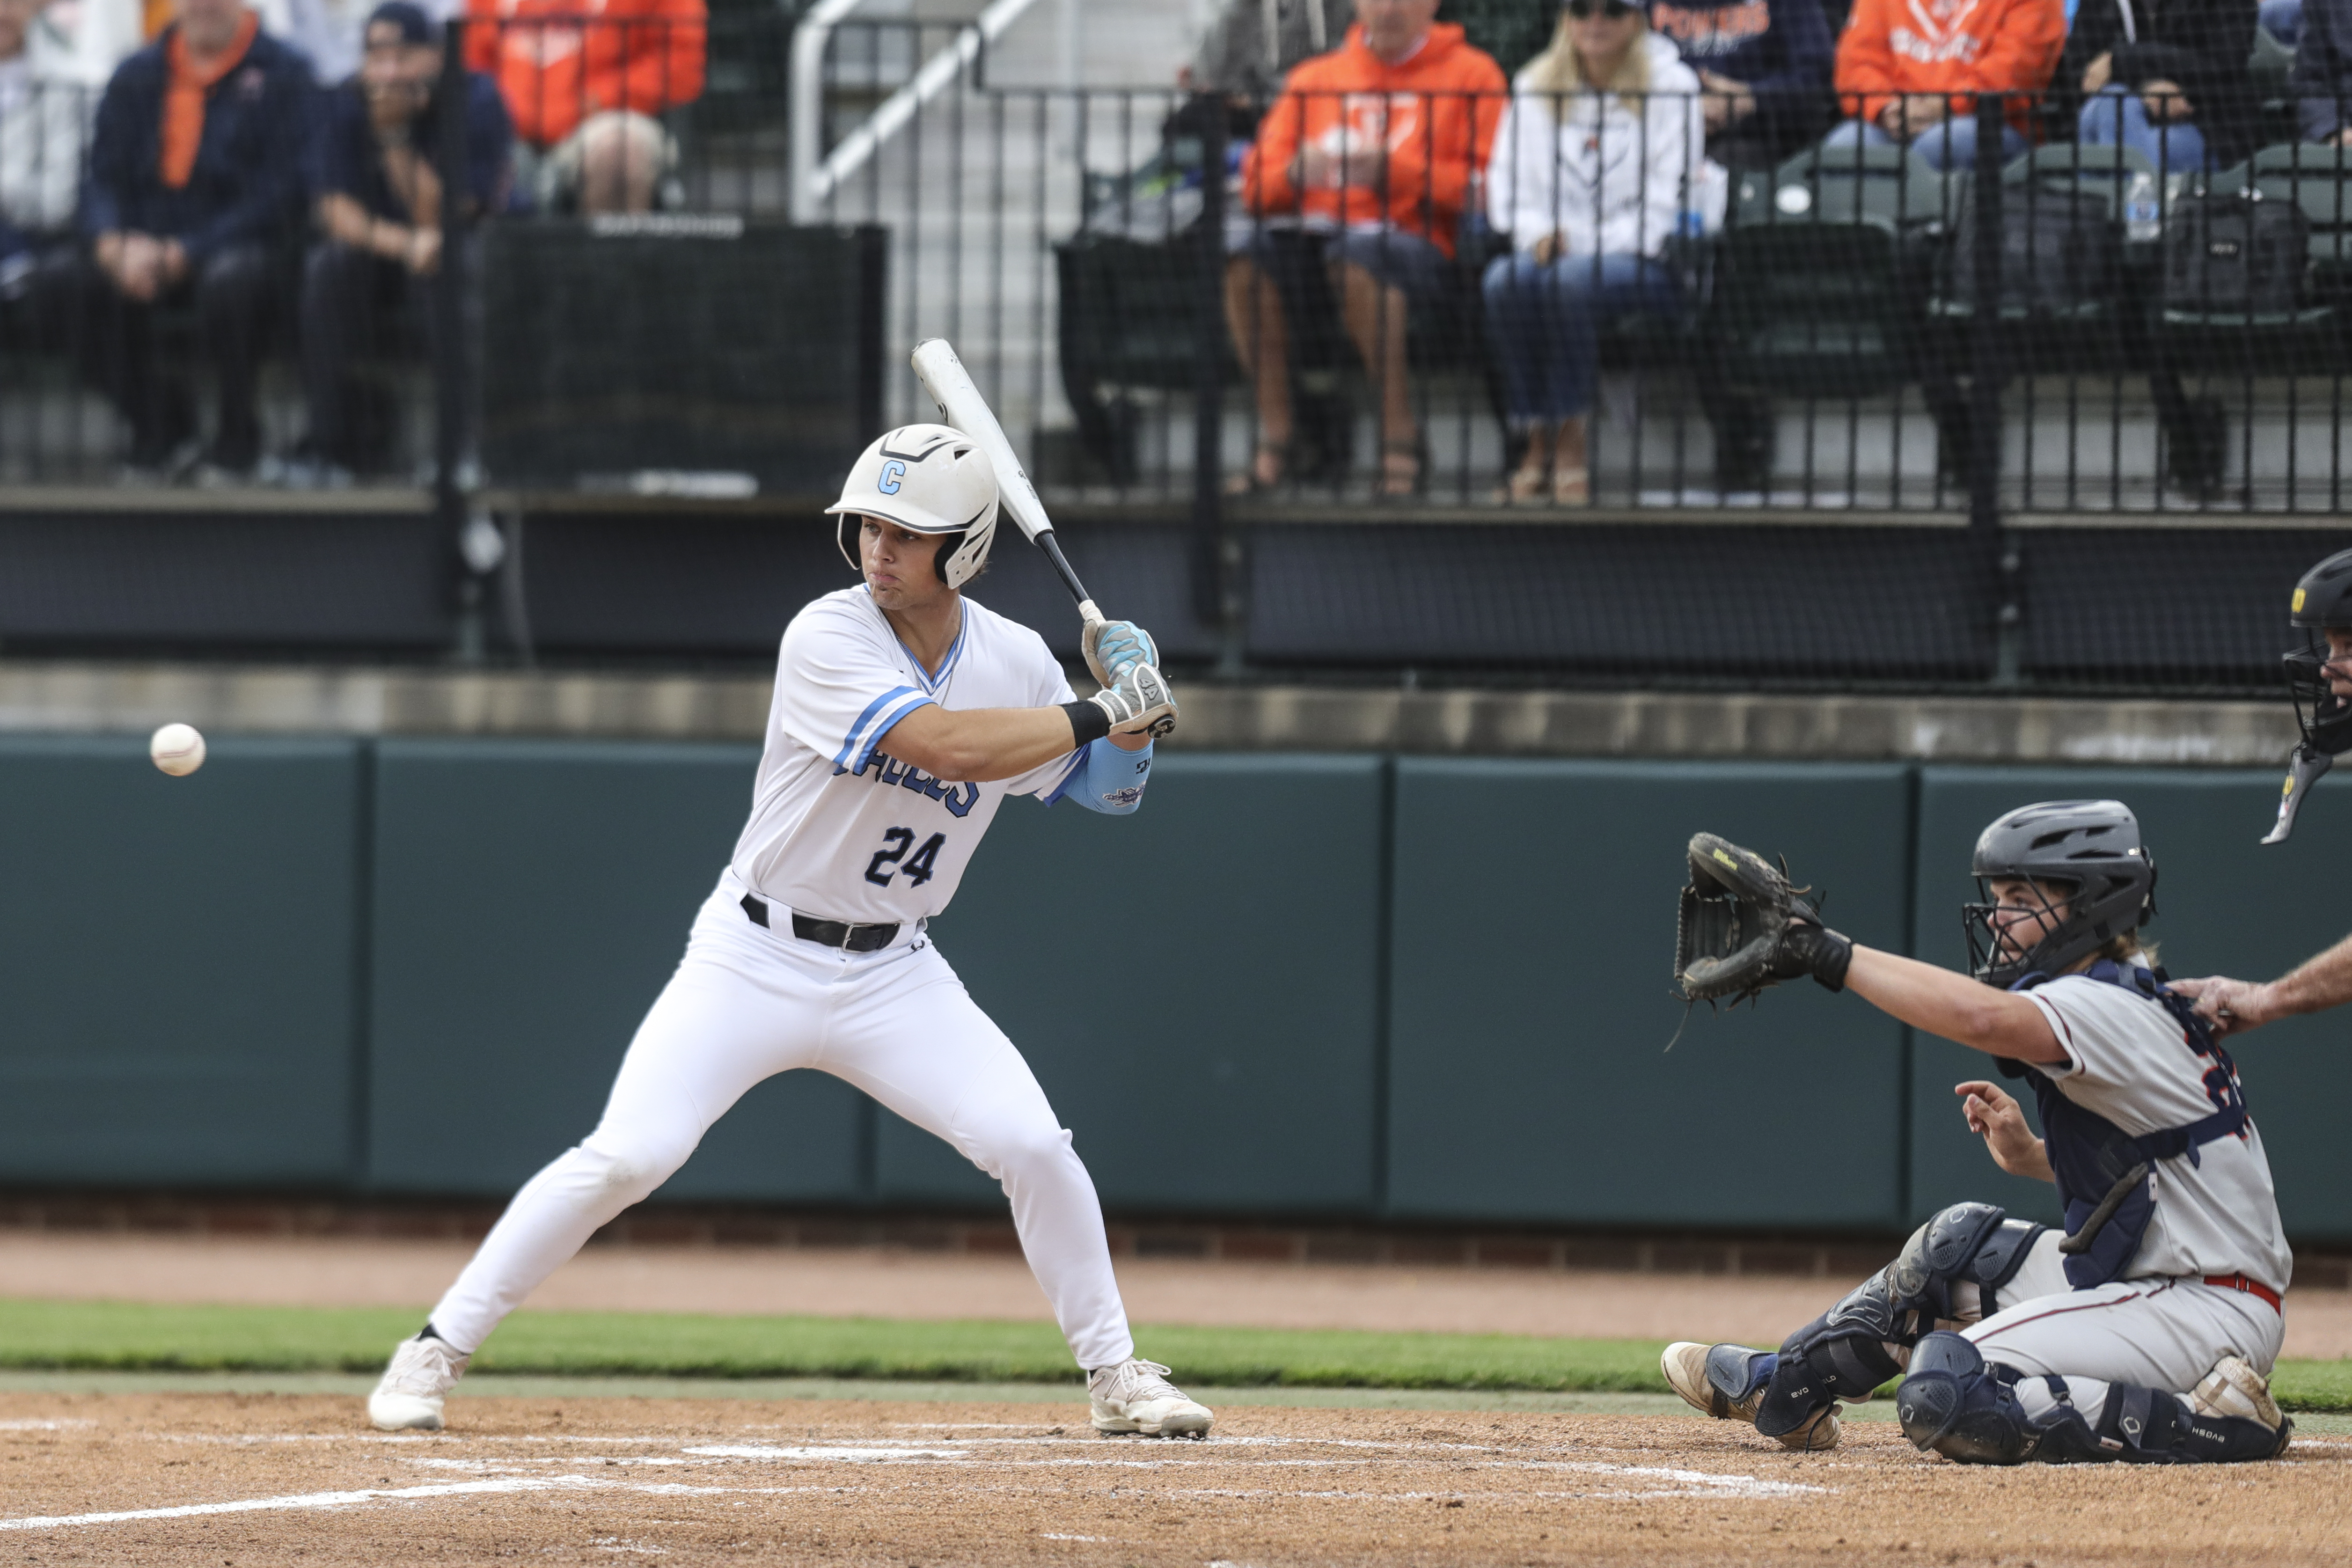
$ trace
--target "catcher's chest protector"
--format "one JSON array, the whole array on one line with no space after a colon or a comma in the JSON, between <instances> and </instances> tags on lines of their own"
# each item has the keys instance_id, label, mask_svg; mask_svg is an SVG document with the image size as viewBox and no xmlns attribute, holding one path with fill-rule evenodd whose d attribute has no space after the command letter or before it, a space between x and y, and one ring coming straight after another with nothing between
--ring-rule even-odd
<instances>
[{"instance_id":1,"label":"catcher's chest protector","mask_svg":"<svg viewBox=\"0 0 2352 1568\"><path fill-rule=\"evenodd\" d=\"M2065 1096L2057 1082L2031 1065L2002 1058L2001 1072L2031 1079L2044 1132L2046 1152L2064 1208L2070 1251L2063 1267L2071 1286L2091 1289L2120 1277L2139 1251L2155 1212L2154 1174L2158 1161L2185 1154L2196 1164L2200 1145L2241 1132L2250 1121L2232 1060L2185 998L2174 994L2147 968L2125 971L2112 960L2102 960L2081 973L2085 978L2119 986L2158 1003L2183 1026L2186 1047L2212 1064L2204 1076L2209 1093L2222 1102L2214 1113L2190 1123L2136 1137ZM2011 988L2021 993L2046 981L2049 977L2032 973Z\"/></svg>"}]
</instances>

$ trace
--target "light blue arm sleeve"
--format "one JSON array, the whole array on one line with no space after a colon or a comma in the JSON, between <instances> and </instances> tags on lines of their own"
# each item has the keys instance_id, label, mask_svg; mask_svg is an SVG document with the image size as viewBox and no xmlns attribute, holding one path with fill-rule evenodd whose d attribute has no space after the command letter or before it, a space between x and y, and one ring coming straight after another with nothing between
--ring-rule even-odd
<instances>
[{"instance_id":1,"label":"light blue arm sleeve","mask_svg":"<svg viewBox=\"0 0 2352 1568\"><path fill-rule=\"evenodd\" d=\"M1107 737L1091 742L1086 752L1052 793L1044 797L1048 807L1066 798L1090 810L1106 815L1122 816L1133 814L1139 806L1151 764L1153 746L1134 752L1117 747Z\"/></svg>"}]
</instances>

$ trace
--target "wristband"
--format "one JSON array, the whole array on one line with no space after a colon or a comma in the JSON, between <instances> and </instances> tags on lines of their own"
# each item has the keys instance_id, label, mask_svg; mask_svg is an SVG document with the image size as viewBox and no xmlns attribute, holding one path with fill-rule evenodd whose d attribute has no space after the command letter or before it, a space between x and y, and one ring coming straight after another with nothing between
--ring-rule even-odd
<instances>
[{"instance_id":1,"label":"wristband","mask_svg":"<svg viewBox=\"0 0 2352 1568\"><path fill-rule=\"evenodd\" d=\"M1108 714L1096 702L1082 700L1060 706L1069 717L1074 735L1074 750L1087 746L1096 740L1107 737L1110 732L1111 722Z\"/></svg>"}]
</instances>

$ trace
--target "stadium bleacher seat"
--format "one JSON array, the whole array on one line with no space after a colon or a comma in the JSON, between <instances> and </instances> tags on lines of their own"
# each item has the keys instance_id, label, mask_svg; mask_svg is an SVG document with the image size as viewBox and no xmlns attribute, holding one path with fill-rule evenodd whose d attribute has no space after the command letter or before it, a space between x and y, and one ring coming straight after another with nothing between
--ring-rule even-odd
<instances>
[{"instance_id":1,"label":"stadium bleacher seat","mask_svg":"<svg viewBox=\"0 0 2352 1568\"><path fill-rule=\"evenodd\" d=\"M2347 351L2347 326L2352 326L2352 153L2335 146L2297 142L2262 148L2248 163L2212 175L2203 189L2217 195L2243 195L2297 206L2308 227L2299 284L2291 308L2253 311L2188 300L2165 300L2159 316L2167 356L2181 365L2258 374L2339 374L2352 365Z\"/></svg>"},{"instance_id":2,"label":"stadium bleacher seat","mask_svg":"<svg viewBox=\"0 0 2352 1568\"><path fill-rule=\"evenodd\" d=\"M1907 149L1864 147L1806 151L1770 173L1742 175L1734 194L1735 209L1716 257L1711 308L1702 330L1715 337L1721 371L1733 384L1757 392L1806 397L1870 396L1890 391L1914 376L1929 264L1946 224L1947 176Z\"/></svg>"}]
</instances>

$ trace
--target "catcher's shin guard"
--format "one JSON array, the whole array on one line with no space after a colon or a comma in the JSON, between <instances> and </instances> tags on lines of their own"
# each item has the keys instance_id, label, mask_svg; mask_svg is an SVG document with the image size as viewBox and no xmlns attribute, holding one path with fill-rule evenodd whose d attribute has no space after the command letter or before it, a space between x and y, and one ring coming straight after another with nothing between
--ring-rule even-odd
<instances>
[{"instance_id":1,"label":"catcher's shin guard","mask_svg":"<svg viewBox=\"0 0 2352 1568\"><path fill-rule=\"evenodd\" d=\"M1962 1463L2236 1463L2273 1458L2288 1445L2292 1425L2283 1417L2275 1427L2256 1417L2203 1412L2177 1394L2138 1385L2109 1383L2095 1421L2075 1405L2064 1377L2051 1375L2039 1379L2055 1403L2038 1417L2027 1415L2015 1385L2027 1380L2010 1368L1988 1365L1974 1343L1956 1332L1936 1331L1924 1337L1911 1356L1911 1367L1897 1394L1897 1416L1906 1436L1917 1446Z\"/></svg>"},{"instance_id":2,"label":"catcher's shin guard","mask_svg":"<svg viewBox=\"0 0 2352 1568\"><path fill-rule=\"evenodd\" d=\"M1897 1351L1907 1350L1938 1321L1960 1317L1955 1287L1973 1283L1979 1314L1997 1310L1997 1290L2018 1273L2033 1241L2045 1227L2007 1219L2002 1208L1968 1202L1942 1210L1912 1234L1895 1260L1782 1344L1780 1363L1759 1411L1758 1429L1769 1436L1795 1428L1813 1411L1837 1399L1861 1401L1905 1370Z\"/></svg>"}]
</instances>

